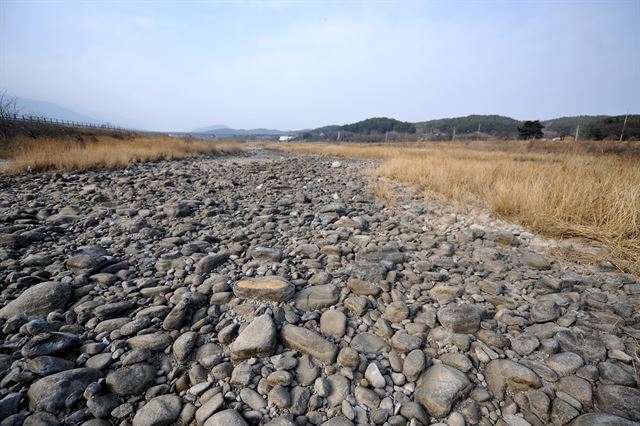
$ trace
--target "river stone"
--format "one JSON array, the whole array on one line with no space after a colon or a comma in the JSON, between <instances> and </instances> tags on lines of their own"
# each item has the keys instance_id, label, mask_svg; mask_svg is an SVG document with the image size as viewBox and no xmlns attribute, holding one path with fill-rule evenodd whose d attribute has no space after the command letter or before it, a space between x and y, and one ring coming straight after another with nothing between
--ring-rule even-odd
<instances>
[{"instance_id":1,"label":"river stone","mask_svg":"<svg viewBox=\"0 0 640 426\"><path fill-rule=\"evenodd\" d=\"M26 358L34 358L39 356L50 355L65 352L80 344L78 336L70 333L52 332L49 333L42 333L30 339L22 348L21 353Z\"/></svg>"},{"instance_id":2,"label":"river stone","mask_svg":"<svg viewBox=\"0 0 640 426\"><path fill-rule=\"evenodd\" d=\"M127 340L128 345L133 349L148 349L152 351L162 351L173 342L169 334L161 333L155 333L153 334L148 334L140 335L132 337Z\"/></svg>"},{"instance_id":3,"label":"river stone","mask_svg":"<svg viewBox=\"0 0 640 426\"><path fill-rule=\"evenodd\" d=\"M340 311L336 310L328 310L321 314L320 321L320 329L322 333L339 339L345 335L346 329L346 323L347 319L344 313Z\"/></svg>"},{"instance_id":4,"label":"river stone","mask_svg":"<svg viewBox=\"0 0 640 426\"><path fill-rule=\"evenodd\" d=\"M64 407L65 401L69 395L77 393L82 393L89 384L97 381L102 377L102 373L98 370L87 368L79 368L61 372L41 378L30 386L28 392L29 405L32 410L44 410L53 412Z\"/></svg>"},{"instance_id":5,"label":"river stone","mask_svg":"<svg viewBox=\"0 0 640 426\"><path fill-rule=\"evenodd\" d=\"M243 418L237 411L230 409L216 413L204 422L204 426L248 426L247 422Z\"/></svg>"},{"instance_id":6,"label":"river stone","mask_svg":"<svg viewBox=\"0 0 640 426\"><path fill-rule=\"evenodd\" d=\"M314 332L305 328L287 324L281 329L280 337L284 344L289 347L309 355L314 358L322 362L331 363L335 361L338 351L338 347Z\"/></svg>"},{"instance_id":7,"label":"river stone","mask_svg":"<svg viewBox=\"0 0 640 426\"><path fill-rule=\"evenodd\" d=\"M559 344L563 351L576 353L582 357L587 363L593 363L605 360L607 353L606 347L602 341L591 335L583 333L566 330L561 330L556 333L554 338Z\"/></svg>"},{"instance_id":8,"label":"river stone","mask_svg":"<svg viewBox=\"0 0 640 426\"><path fill-rule=\"evenodd\" d=\"M595 395L596 407L601 411L611 414L627 418L640 423L640 389L617 385L599 385L596 389Z\"/></svg>"},{"instance_id":9,"label":"river stone","mask_svg":"<svg viewBox=\"0 0 640 426\"><path fill-rule=\"evenodd\" d=\"M106 383L109 390L119 395L124 396L139 394L143 392L155 380L155 370L152 366L145 364L135 364L135 365L124 367L109 373L106 378Z\"/></svg>"},{"instance_id":10,"label":"river stone","mask_svg":"<svg viewBox=\"0 0 640 426\"><path fill-rule=\"evenodd\" d=\"M39 356L28 361L26 365L27 368L34 373L40 375L45 376L72 369L75 367L75 362L61 358L50 356Z\"/></svg>"},{"instance_id":11,"label":"river stone","mask_svg":"<svg viewBox=\"0 0 640 426\"><path fill-rule=\"evenodd\" d=\"M303 289L295 295L295 304L298 309L305 311L311 311L326 308L335 305L339 299L339 291L335 286L331 284L314 286Z\"/></svg>"},{"instance_id":12,"label":"river stone","mask_svg":"<svg viewBox=\"0 0 640 426\"><path fill-rule=\"evenodd\" d=\"M44 282L33 286L24 291L19 297L9 303L0 310L0 319L8 319L19 314L25 314L28 318L41 317L45 317L51 312L58 309L62 309L66 306L71 294L71 289L69 285L61 282L52 282Z\"/></svg>"},{"instance_id":13,"label":"river stone","mask_svg":"<svg viewBox=\"0 0 640 426\"><path fill-rule=\"evenodd\" d=\"M243 299L249 299L262 300L276 302L283 302L289 300L295 292L295 287L288 281L282 277L270 276L265 277L251 278L247 278L239 281L234 285L233 290L236 297Z\"/></svg>"},{"instance_id":14,"label":"river stone","mask_svg":"<svg viewBox=\"0 0 640 426\"><path fill-rule=\"evenodd\" d=\"M569 424L572 426L637 426L638 423L615 415L603 413L587 413L576 418Z\"/></svg>"},{"instance_id":15,"label":"river stone","mask_svg":"<svg viewBox=\"0 0 640 426\"><path fill-rule=\"evenodd\" d=\"M261 357L270 356L273 352L275 348L277 333L276 327L273 320L269 314L264 314L254 319L246 328L244 328L230 347L230 356L233 361L238 362L253 357Z\"/></svg>"},{"instance_id":16,"label":"river stone","mask_svg":"<svg viewBox=\"0 0 640 426\"><path fill-rule=\"evenodd\" d=\"M540 379L533 371L526 367L511 360L501 359L490 361L484 372L485 377L489 388L496 398L500 400L504 400L506 391L515 392L520 392L528 390L532 388L540 388L542 384Z\"/></svg>"},{"instance_id":17,"label":"river stone","mask_svg":"<svg viewBox=\"0 0 640 426\"><path fill-rule=\"evenodd\" d=\"M180 413L182 405L181 398L176 395L163 395L152 399L139 409L133 419L132 426L168 426L174 423Z\"/></svg>"},{"instance_id":18,"label":"river stone","mask_svg":"<svg viewBox=\"0 0 640 426\"><path fill-rule=\"evenodd\" d=\"M226 262L230 255L230 253L226 252L222 252L217 254L205 256L198 261L195 268L195 273L202 275L209 274L212 270Z\"/></svg>"},{"instance_id":19,"label":"river stone","mask_svg":"<svg viewBox=\"0 0 640 426\"><path fill-rule=\"evenodd\" d=\"M364 333L360 333L353 337L351 343L351 347L357 351L363 353L375 353L377 354L391 350L389 346L383 339L376 335L371 333L366 332Z\"/></svg>"},{"instance_id":20,"label":"river stone","mask_svg":"<svg viewBox=\"0 0 640 426\"><path fill-rule=\"evenodd\" d=\"M460 304L456 305L449 305L437 311L437 315L438 321L449 331L453 333L471 334L478 331L480 323L480 315L478 311L473 305L467 304Z\"/></svg>"},{"instance_id":21,"label":"river stone","mask_svg":"<svg viewBox=\"0 0 640 426\"><path fill-rule=\"evenodd\" d=\"M424 406L428 413L435 417L444 417L450 412L454 403L465 396L471 390L472 385L466 375L459 371L451 367L440 364L436 364L424 372L418 380L414 395L415 400Z\"/></svg>"}]
</instances>

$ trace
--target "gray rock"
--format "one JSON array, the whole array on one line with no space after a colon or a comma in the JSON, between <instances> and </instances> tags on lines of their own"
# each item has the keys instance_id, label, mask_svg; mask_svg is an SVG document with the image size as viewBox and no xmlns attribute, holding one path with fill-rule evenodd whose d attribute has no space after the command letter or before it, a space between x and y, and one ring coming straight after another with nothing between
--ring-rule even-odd
<instances>
[{"instance_id":1,"label":"gray rock","mask_svg":"<svg viewBox=\"0 0 640 426\"><path fill-rule=\"evenodd\" d=\"M301 310L306 311L311 311L326 308L335 305L339 299L339 291L334 285L328 284L326 285L312 286L299 291L294 298L296 307Z\"/></svg>"},{"instance_id":2,"label":"gray rock","mask_svg":"<svg viewBox=\"0 0 640 426\"><path fill-rule=\"evenodd\" d=\"M196 423L199 425L205 424L205 422L224 406L224 401L222 393L217 393L209 399L199 408L197 410L195 414Z\"/></svg>"},{"instance_id":3,"label":"gray rock","mask_svg":"<svg viewBox=\"0 0 640 426\"><path fill-rule=\"evenodd\" d=\"M44 282L33 286L24 291L18 298L10 302L0 310L0 318L7 319L19 314L26 314L29 318L40 317L45 317L51 312L58 309L63 309L66 305L71 295L71 289L69 285L62 282Z\"/></svg>"},{"instance_id":4,"label":"gray rock","mask_svg":"<svg viewBox=\"0 0 640 426\"><path fill-rule=\"evenodd\" d=\"M52 332L50 333L42 333L30 339L22 348L21 353L26 358L33 358L41 356L57 354L57 353L66 352L79 345L79 340L78 336L68 333Z\"/></svg>"},{"instance_id":5,"label":"gray rock","mask_svg":"<svg viewBox=\"0 0 640 426\"><path fill-rule=\"evenodd\" d=\"M383 388L387 385L384 377L380 371L378 365L372 362L368 366L365 372L364 376L374 388Z\"/></svg>"},{"instance_id":6,"label":"gray rock","mask_svg":"<svg viewBox=\"0 0 640 426\"><path fill-rule=\"evenodd\" d=\"M50 356L40 356L28 361L26 365L27 369L36 374L44 376L75 368L75 362L64 359Z\"/></svg>"},{"instance_id":7,"label":"gray rock","mask_svg":"<svg viewBox=\"0 0 640 426\"><path fill-rule=\"evenodd\" d=\"M168 426L174 423L180 414L182 403L181 399L176 395L163 395L152 399L139 409L133 419L132 426Z\"/></svg>"},{"instance_id":8,"label":"gray rock","mask_svg":"<svg viewBox=\"0 0 640 426\"><path fill-rule=\"evenodd\" d=\"M242 361L249 358L259 356L259 357L270 356L273 352L275 348L277 333L273 320L269 314L263 314L252 321L239 335L230 347L230 353L233 361Z\"/></svg>"},{"instance_id":9,"label":"gray rock","mask_svg":"<svg viewBox=\"0 0 640 426\"><path fill-rule=\"evenodd\" d=\"M403 368L402 372L408 381L415 381L423 371L426 366L426 358L424 354L421 350L416 349L410 352L405 359L403 364Z\"/></svg>"},{"instance_id":10,"label":"gray rock","mask_svg":"<svg viewBox=\"0 0 640 426\"><path fill-rule=\"evenodd\" d=\"M616 416L611 414L599 413L587 413L576 418L571 422L570 426L637 426L637 423L622 417Z\"/></svg>"},{"instance_id":11,"label":"gray rock","mask_svg":"<svg viewBox=\"0 0 640 426\"><path fill-rule=\"evenodd\" d=\"M155 370L152 366L145 364L135 364L135 365L124 367L109 373L106 378L106 383L109 390L119 395L124 396L139 394L143 392L155 380Z\"/></svg>"},{"instance_id":12,"label":"gray rock","mask_svg":"<svg viewBox=\"0 0 640 426\"><path fill-rule=\"evenodd\" d=\"M454 403L468 394L472 387L471 383L463 373L453 368L440 364L436 364L428 369L421 375L416 387L414 395L415 400L424 406L429 414L435 417L444 417L450 412Z\"/></svg>"},{"instance_id":13,"label":"gray rock","mask_svg":"<svg viewBox=\"0 0 640 426\"><path fill-rule=\"evenodd\" d=\"M230 253L226 252L222 252L214 255L208 255L200 259L196 265L195 273L202 275L208 274L217 267L222 265L229 259Z\"/></svg>"},{"instance_id":14,"label":"gray rock","mask_svg":"<svg viewBox=\"0 0 640 426\"><path fill-rule=\"evenodd\" d=\"M604 361L607 353L604 343L595 337L587 334L565 330L560 330L555 336L554 338L559 344L563 351L573 352L581 356L588 363L594 363L598 361Z\"/></svg>"},{"instance_id":15,"label":"gray rock","mask_svg":"<svg viewBox=\"0 0 640 426\"><path fill-rule=\"evenodd\" d=\"M79 368L61 372L41 378L30 386L28 392L29 405L32 410L43 410L55 412L59 409L64 407L65 401L69 395L77 393L82 393L89 384L102 378L102 373L98 370L87 368Z\"/></svg>"},{"instance_id":16,"label":"gray rock","mask_svg":"<svg viewBox=\"0 0 640 426\"><path fill-rule=\"evenodd\" d=\"M467 304L460 304L458 305L449 305L438 310L437 315L438 321L449 331L453 333L463 333L470 334L478 331L480 323L480 316L478 311L473 305Z\"/></svg>"},{"instance_id":17,"label":"gray rock","mask_svg":"<svg viewBox=\"0 0 640 426\"><path fill-rule=\"evenodd\" d=\"M346 331L346 323L347 319L345 315L341 311L333 310L328 310L321 314L320 321L320 329L322 333L339 339L343 337Z\"/></svg>"},{"instance_id":18,"label":"gray rock","mask_svg":"<svg viewBox=\"0 0 640 426\"><path fill-rule=\"evenodd\" d=\"M530 369L522 365L511 360L502 359L498 359L490 362L485 369L484 374L489 388L494 395L499 400L504 400L506 392L520 392L541 387L542 383L539 377Z\"/></svg>"},{"instance_id":19,"label":"gray rock","mask_svg":"<svg viewBox=\"0 0 640 426\"><path fill-rule=\"evenodd\" d=\"M640 423L640 389L617 385L599 385L596 389L595 394L596 406L600 411L629 419Z\"/></svg>"},{"instance_id":20,"label":"gray rock","mask_svg":"<svg viewBox=\"0 0 640 426\"><path fill-rule=\"evenodd\" d=\"M132 337L127 340L128 345L133 349L148 349L152 351L159 351L163 350L171 344L172 342L171 336L169 334L161 333L155 333L153 334L145 334Z\"/></svg>"},{"instance_id":21,"label":"gray rock","mask_svg":"<svg viewBox=\"0 0 640 426\"><path fill-rule=\"evenodd\" d=\"M243 418L237 411L229 409L230 410L225 410L215 414L208 419L204 424L204 426L248 426L247 422Z\"/></svg>"},{"instance_id":22,"label":"gray rock","mask_svg":"<svg viewBox=\"0 0 640 426\"><path fill-rule=\"evenodd\" d=\"M363 353L380 353L385 352L390 350L390 346L380 337L371 333L364 332L366 333L360 333L355 336L354 337L351 342L351 347L357 351Z\"/></svg>"},{"instance_id":23,"label":"gray rock","mask_svg":"<svg viewBox=\"0 0 640 426\"><path fill-rule=\"evenodd\" d=\"M332 343L326 340L314 332L305 328L287 324L281 329L280 337L284 344L289 347L309 355L322 362L331 363L335 361L339 349Z\"/></svg>"}]
</instances>

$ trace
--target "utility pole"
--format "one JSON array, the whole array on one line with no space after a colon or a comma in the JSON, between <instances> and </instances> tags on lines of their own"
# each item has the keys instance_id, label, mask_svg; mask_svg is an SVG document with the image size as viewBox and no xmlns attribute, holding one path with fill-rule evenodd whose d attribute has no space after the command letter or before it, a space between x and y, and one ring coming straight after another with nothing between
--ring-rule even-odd
<instances>
[{"instance_id":1,"label":"utility pole","mask_svg":"<svg viewBox=\"0 0 640 426\"><path fill-rule=\"evenodd\" d=\"M579 131L579 127L580 127L578 123L576 130L575 139L574 137L574 142L577 142L578 141Z\"/></svg>"},{"instance_id":2,"label":"utility pole","mask_svg":"<svg viewBox=\"0 0 640 426\"><path fill-rule=\"evenodd\" d=\"M385 142L389 141L388 140L388 131L386 131L385 136Z\"/></svg>"},{"instance_id":3,"label":"utility pole","mask_svg":"<svg viewBox=\"0 0 640 426\"><path fill-rule=\"evenodd\" d=\"M620 136L620 140L618 141L622 142L623 138L624 131L627 123L628 115L629 115L628 110L623 124L623 126L622 131Z\"/></svg>"},{"instance_id":4,"label":"utility pole","mask_svg":"<svg viewBox=\"0 0 640 426\"><path fill-rule=\"evenodd\" d=\"M453 128L452 141L455 141L455 134L456 130L454 126Z\"/></svg>"}]
</instances>

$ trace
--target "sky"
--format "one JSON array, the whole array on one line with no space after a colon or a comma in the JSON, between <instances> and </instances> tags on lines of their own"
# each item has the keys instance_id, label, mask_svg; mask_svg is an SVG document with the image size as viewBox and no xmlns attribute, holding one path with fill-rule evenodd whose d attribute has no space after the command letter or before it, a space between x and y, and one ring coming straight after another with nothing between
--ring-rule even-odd
<instances>
[{"instance_id":1,"label":"sky","mask_svg":"<svg viewBox=\"0 0 640 426\"><path fill-rule=\"evenodd\" d=\"M0 89L11 95L51 102L106 121L152 130L188 131L199 127L221 124L236 128L274 128L291 130L348 123L375 116L387 116L410 122L472 114L499 114L521 119L546 119L566 115L640 113L640 0L614 1L230 1L54 1L0 0Z\"/></svg>"}]
</instances>

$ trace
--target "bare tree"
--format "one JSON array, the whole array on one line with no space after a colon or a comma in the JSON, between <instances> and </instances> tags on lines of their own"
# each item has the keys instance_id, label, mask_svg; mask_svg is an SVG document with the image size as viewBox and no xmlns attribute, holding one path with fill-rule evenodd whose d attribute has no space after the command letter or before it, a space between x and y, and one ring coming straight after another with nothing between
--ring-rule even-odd
<instances>
[{"instance_id":1,"label":"bare tree","mask_svg":"<svg viewBox=\"0 0 640 426\"><path fill-rule=\"evenodd\" d=\"M8 140L13 136L14 132L15 119L20 111L17 105L17 99L14 97L7 96L5 89L0 92L0 135L3 139Z\"/></svg>"}]
</instances>

